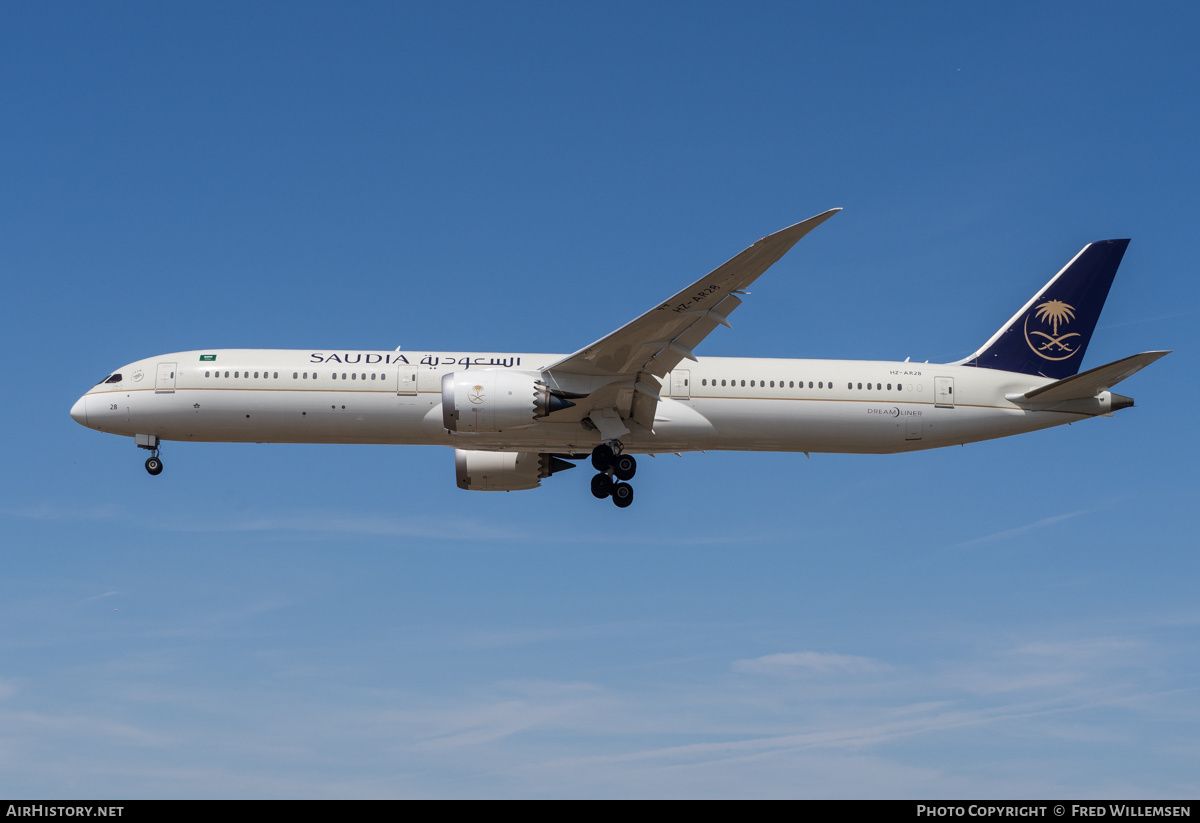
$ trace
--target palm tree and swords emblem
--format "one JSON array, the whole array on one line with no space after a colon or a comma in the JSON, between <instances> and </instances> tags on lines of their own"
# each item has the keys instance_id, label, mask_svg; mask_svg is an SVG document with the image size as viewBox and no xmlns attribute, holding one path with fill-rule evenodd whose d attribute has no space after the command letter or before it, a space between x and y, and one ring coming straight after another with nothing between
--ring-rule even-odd
<instances>
[{"instance_id":1,"label":"palm tree and swords emblem","mask_svg":"<svg viewBox=\"0 0 1200 823\"><path fill-rule=\"evenodd\" d=\"M1080 337L1079 333L1071 333L1058 334L1060 324L1066 327L1074 318L1074 307L1060 300L1050 300L1037 306L1032 316L1037 320L1051 325L1051 333L1037 330L1031 332L1028 328L1029 315L1025 321L1025 336L1027 343L1033 351L1041 357L1048 360L1065 360L1077 352L1079 347L1072 348L1066 341L1072 338ZM1031 337L1039 338L1036 342Z\"/></svg>"}]
</instances>

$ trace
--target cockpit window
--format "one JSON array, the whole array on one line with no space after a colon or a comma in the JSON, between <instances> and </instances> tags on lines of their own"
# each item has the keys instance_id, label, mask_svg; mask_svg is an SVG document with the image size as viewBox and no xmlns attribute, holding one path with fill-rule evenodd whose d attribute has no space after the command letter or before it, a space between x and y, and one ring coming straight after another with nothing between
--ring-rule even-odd
<instances>
[{"instance_id":1,"label":"cockpit window","mask_svg":"<svg viewBox=\"0 0 1200 823\"><path fill-rule=\"evenodd\" d=\"M115 373L100 381L97 385L103 384L118 383L122 381L122 375L119 373Z\"/></svg>"}]
</instances>

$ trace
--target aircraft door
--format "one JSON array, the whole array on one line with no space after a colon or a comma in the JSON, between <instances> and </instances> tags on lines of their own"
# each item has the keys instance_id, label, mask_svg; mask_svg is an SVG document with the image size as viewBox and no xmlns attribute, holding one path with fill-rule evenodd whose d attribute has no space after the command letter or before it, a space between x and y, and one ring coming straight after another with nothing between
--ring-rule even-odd
<instances>
[{"instance_id":1,"label":"aircraft door","mask_svg":"<svg viewBox=\"0 0 1200 823\"><path fill-rule=\"evenodd\" d=\"M935 406L946 408L954 408L954 389L952 377L935 377Z\"/></svg>"},{"instance_id":2,"label":"aircraft door","mask_svg":"<svg viewBox=\"0 0 1200 823\"><path fill-rule=\"evenodd\" d=\"M397 395L406 396L413 396L417 394L417 366L401 365L398 368Z\"/></svg>"},{"instance_id":3,"label":"aircraft door","mask_svg":"<svg viewBox=\"0 0 1200 823\"><path fill-rule=\"evenodd\" d=\"M671 396L676 399L690 399L690 370L683 370L677 369L672 372L671 391Z\"/></svg>"},{"instance_id":4,"label":"aircraft door","mask_svg":"<svg viewBox=\"0 0 1200 823\"><path fill-rule=\"evenodd\" d=\"M905 440L922 440L922 418L919 414L906 416Z\"/></svg>"},{"instance_id":5,"label":"aircraft door","mask_svg":"<svg viewBox=\"0 0 1200 823\"><path fill-rule=\"evenodd\" d=\"M157 369L155 387L155 393L174 393L175 389L177 363L159 363Z\"/></svg>"}]
</instances>

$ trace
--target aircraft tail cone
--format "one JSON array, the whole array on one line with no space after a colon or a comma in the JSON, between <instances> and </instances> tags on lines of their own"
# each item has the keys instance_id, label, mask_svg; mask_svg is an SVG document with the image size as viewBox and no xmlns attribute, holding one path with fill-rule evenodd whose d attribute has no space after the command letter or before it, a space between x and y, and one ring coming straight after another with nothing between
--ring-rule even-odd
<instances>
[{"instance_id":1,"label":"aircraft tail cone","mask_svg":"<svg viewBox=\"0 0 1200 823\"><path fill-rule=\"evenodd\" d=\"M1116 411L1121 409L1133 407L1135 404L1134 399L1130 397L1114 393L1111 393L1111 411Z\"/></svg>"}]
</instances>

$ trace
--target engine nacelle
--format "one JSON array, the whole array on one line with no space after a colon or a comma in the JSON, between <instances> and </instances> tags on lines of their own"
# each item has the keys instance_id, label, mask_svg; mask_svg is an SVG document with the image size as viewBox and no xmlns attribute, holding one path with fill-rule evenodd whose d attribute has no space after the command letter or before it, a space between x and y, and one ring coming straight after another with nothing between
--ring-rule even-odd
<instances>
[{"instance_id":1,"label":"engine nacelle","mask_svg":"<svg viewBox=\"0 0 1200 823\"><path fill-rule=\"evenodd\" d=\"M541 380L539 373L494 369L449 373L442 377L442 407L444 427L451 432L500 432L530 427L537 420L555 411L573 406L571 402L553 394Z\"/></svg>"},{"instance_id":2,"label":"engine nacelle","mask_svg":"<svg viewBox=\"0 0 1200 823\"><path fill-rule=\"evenodd\" d=\"M533 452L496 452L455 449L456 482L459 488L467 490L504 491L531 489L540 486L540 480L564 469L574 468L574 464L548 454L541 454Z\"/></svg>"}]
</instances>

